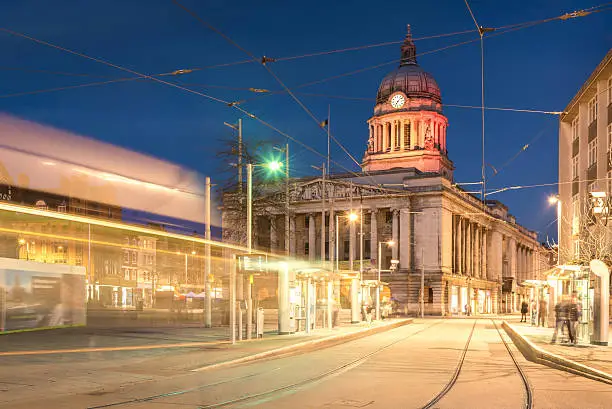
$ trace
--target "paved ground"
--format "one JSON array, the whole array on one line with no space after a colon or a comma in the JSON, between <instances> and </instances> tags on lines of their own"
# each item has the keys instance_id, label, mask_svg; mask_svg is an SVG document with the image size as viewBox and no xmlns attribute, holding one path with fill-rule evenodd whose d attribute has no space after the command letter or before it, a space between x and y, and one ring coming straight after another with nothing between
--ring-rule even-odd
<instances>
[{"instance_id":1,"label":"paved ground","mask_svg":"<svg viewBox=\"0 0 612 409\"><path fill-rule=\"evenodd\" d=\"M490 320L459 319L455 320L425 319L406 326L344 344L291 356L200 372L189 372L185 370L211 360L205 356L251 352L257 343L245 343L230 351L200 351L157 357L158 365L135 360L120 366L117 362L107 368L94 370L100 377L124 377L120 386L98 391L73 389L67 392L61 388L49 387L38 391L46 407L65 408L124 407L128 408L225 407L298 408L421 408L448 384L463 353L469 334L474 330L461 371L454 386L432 408L524 408L525 387L501 337L511 342L503 332L498 333ZM511 344L510 349L525 372L532 390L535 408L607 408L612 400L612 388L607 385L526 361ZM38 407L35 402L17 399L2 406L16 409ZM46 361L41 367L62 364L62 358L56 361ZM36 364L25 360L25 367L35 372ZM18 369L18 362L12 362L11 368ZM73 362L66 367L72 369Z\"/></svg>"},{"instance_id":2,"label":"paved ground","mask_svg":"<svg viewBox=\"0 0 612 409\"><path fill-rule=\"evenodd\" d=\"M514 320L509 323L522 335L539 347L549 352L602 371L612 374L612 326L610 332L609 347L586 344L573 345L568 342L562 342L563 338L568 338L558 335L556 344L550 344L554 330L553 328L534 327L527 323L521 323Z\"/></svg>"},{"instance_id":3,"label":"paved ground","mask_svg":"<svg viewBox=\"0 0 612 409\"><path fill-rule=\"evenodd\" d=\"M228 343L229 332L227 328L173 328L99 329L83 328L10 334L0 337L0 404L11 408L15 403L46 397L80 394L108 394L126 387L156 380L164 380L187 373L193 369L303 342L357 332L369 327L364 324L340 326L332 330L317 330L310 335L300 334L282 336L267 334L261 340L245 341L234 346ZM386 321L380 325L394 322Z\"/></svg>"}]
</instances>

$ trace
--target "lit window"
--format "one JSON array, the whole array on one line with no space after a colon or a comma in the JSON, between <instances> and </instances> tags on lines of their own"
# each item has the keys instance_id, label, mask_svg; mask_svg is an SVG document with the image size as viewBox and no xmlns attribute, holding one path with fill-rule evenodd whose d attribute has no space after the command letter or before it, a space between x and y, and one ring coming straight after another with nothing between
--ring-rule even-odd
<instances>
[{"instance_id":1,"label":"lit window","mask_svg":"<svg viewBox=\"0 0 612 409\"><path fill-rule=\"evenodd\" d=\"M574 256L575 258L579 258L580 256L580 242L579 240L575 240L574 243Z\"/></svg>"},{"instance_id":2,"label":"lit window","mask_svg":"<svg viewBox=\"0 0 612 409\"><path fill-rule=\"evenodd\" d=\"M579 116L576 116L572 121L572 140L574 140L578 139L579 135Z\"/></svg>"},{"instance_id":3,"label":"lit window","mask_svg":"<svg viewBox=\"0 0 612 409\"><path fill-rule=\"evenodd\" d=\"M597 97L594 97L594 98L590 100L588 104L589 124L597 120L597 114L598 106Z\"/></svg>"},{"instance_id":4,"label":"lit window","mask_svg":"<svg viewBox=\"0 0 612 409\"><path fill-rule=\"evenodd\" d=\"M576 156L572 158L572 179L576 179L578 177L579 169L579 155L576 155Z\"/></svg>"},{"instance_id":5,"label":"lit window","mask_svg":"<svg viewBox=\"0 0 612 409\"><path fill-rule=\"evenodd\" d=\"M592 140L594 141L589 142L588 147L588 167L592 166L596 163L597 159L597 139Z\"/></svg>"}]
</instances>

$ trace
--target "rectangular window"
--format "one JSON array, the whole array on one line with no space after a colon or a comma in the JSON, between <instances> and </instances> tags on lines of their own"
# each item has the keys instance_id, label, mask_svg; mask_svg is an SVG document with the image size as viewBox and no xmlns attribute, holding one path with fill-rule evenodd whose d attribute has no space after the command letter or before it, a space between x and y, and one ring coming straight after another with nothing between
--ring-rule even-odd
<instances>
[{"instance_id":1,"label":"rectangular window","mask_svg":"<svg viewBox=\"0 0 612 409\"><path fill-rule=\"evenodd\" d=\"M138 255L137 252L132 252L132 264L137 264L137 259Z\"/></svg>"},{"instance_id":2,"label":"rectangular window","mask_svg":"<svg viewBox=\"0 0 612 409\"><path fill-rule=\"evenodd\" d=\"M595 164L597 160L597 139L592 140L594 141L589 142L588 147L588 166L589 168Z\"/></svg>"},{"instance_id":3,"label":"rectangular window","mask_svg":"<svg viewBox=\"0 0 612 409\"><path fill-rule=\"evenodd\" d=\"M572 180L577 178L579 173L579 155L576 155L576 156L572 158Z\"/></svg>"},{"instance_id":4,"label":"rectangular window","mask_svg":"<svg viewBox=\"0 0 612 409\"><path fill-rule=\"evenodd\" d=\"M366 239L364 242L364 258L369 259L371 259L371 241L370 239Z\"/></svg>"},{"instance_id":5,"label":"rectangular window","mask_svg":"<svg viewBox=\"0 0 612 409\"><path fill-rule=\"evenodd\" d=\"M325 243L325 259L328 260L329 260L329 243L327 240Z\"/></svg>"},{"instance_id":6,"label":"rectangular window","mask_svg":"<svg viewBox=\"0 0 612 409\"><path fill-rule=\"evenodd\" d=\"M574 243L574 256L575 258L579 258L580 256L580 242L579 240L575 240Z\"/></svg>"},{"instance_id":7,"label":"rectangular window","mask_svg":"<svg viewBox=\"0 0 612 409\"><path fill-rule=\"evenodd\" d=\"M579 116L576 116L572 121L572 125L571 123L572 129L572 140L575 140L579 138Z\"/></svg>"},{"instance_id":8,"label":"rectangular window","mask_svg":"<svg viewBox=\"0 0 612 409\"><path fill-rule=\"evenodd\" d=\"M608 79L607 84L607 99L608 105L611 105L612 103L612 77Z\"/></svg>"},{"instance_id":9,"label":"rectangular window","mask_svg":"<svg viewBox=\"0 0 612 409\"><path fill-rule=\"evenodd\" d=\"M588 102L588 104L589 124L597 120L597 116L598 106L597 96L596 96Z\"/></svg>"},{"instance_id":10,"label":"rectangular window","mask_svg":"<svg viewBox=\"0 0 612 409\"><path fill-rule=\"evenodd\" d=\"M393 214L392 211L386 211L385 214L385 223L390 224L388 223L392 223Z\"/></svg>"},{"instance_id":11,"label":"rectangular window","mask_svg":"<svg viewBox=\"0 0 612 409\"><path fill-rule=\"evenodd\" d=\"M404 143L405 149L410 149L411 136L410 129L410 122L404 124Z\"/></svg>"},{"instance_id":12,"label":"rectangular window","mask_svg":"<svg viewBox=\"0 0 612 409\"><path fill-rule=\"evenodd\" d=\"M309 254L309 244L310 243L306 242L304 244L304 254L307 255Z\"/></svg>"},{"instance_id":13,"label":"rectangular window","mask_svg":"<svg viewBox=\"0 0 612 409\"><path fill-rule=\"evenodd\" d=\"M124 263L127 264L130 262L130 252L128 251L124 251Z\"/></svg>"},{"instance_id":14,"label":"rectangular window","mask_svg":"<svg viewBox=\"0 0 612 409\"><path fill-rule=\"evenodd\" d=\"M580 212L580 208L579 195L575 195L572 199L572 234L574 235L579 233Z\"/></svg>"},{"instance_id":15,"label":"rectangular window","mask_svg":"<svg viewBox=\"0 0 612 409\"><path fill-rule=\"evenodd\" d=\"M310 217L309 216L305 216L304 219L304 226L305 228L309 228Z\"/></svg>"}]
</instances>

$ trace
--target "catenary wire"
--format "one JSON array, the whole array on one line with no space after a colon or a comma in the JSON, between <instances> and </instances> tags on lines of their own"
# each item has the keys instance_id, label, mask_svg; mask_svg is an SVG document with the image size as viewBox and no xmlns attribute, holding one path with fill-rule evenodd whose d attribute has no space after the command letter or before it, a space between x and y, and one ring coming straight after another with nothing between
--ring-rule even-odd
<instances>
[{"instance_id":1,"label":"catenary wire","mask_svg":"<svg viewBox=\"0 0 612 409\"><path fill-rule=\"evenodd\" d=\"M177 0L172 0L174 4L175 4L186 12L202 24L222 37L233 46L237 48L250 57L255 60L256 58L251 52L242 47L228 36L202 18L196 13L182 4ZM275 80L316 123L318 127L322 128L319 121L309 108L305 106L301 100L296 96L292 92L269 66L264 56L261 62L262 65ZM354 157L344 146L338 139L331 135L330 136L334 141L347 155L357 166L362 165ZM377 184L375 180L365 169L364 171L372 180L374 184Z\"/></svg>"},{"instance_id":2,"label":"catenary wire","mask_svg":"<svg viewBox=\"0 0 612 409\"><path fill-rule=\"evenodd\" d=\"M233 105L227 101L188 88L176 83L170 82L120 66L116 64L75 51L58 45L47 42L31 36L1 27L0 30L15 36L27 39L42 45L49 47L99 63L148 79L179 89L189 93L193 94L230 106L278 133L290 140L305 148L311 152L323 158L327 158L327 156L319 152L310 146L288 134L275 127L266 121L258 117L239 106ZM362 176L333 160L332 162L336 165L345 170L356 175Z\"/></svg>"},{"instance_id":3,"label":"catenary wire","mask_svg":"<svg viewBox=\"0 0 612 409\"><path fill-rule=\"evenodd\" d=\"M550 18L502 26L494 28L494 31L509 29L512 31L556 20L565 20L572 18L583 17L594 12L601 12L611 9L602 7L612 5L612 2L571 13L568 13ZM178 76L202 70L240 65L254 62L252 59L244 60L205 66L195 67L184 69L177 69L172 71L149 75L153 77L160 76ZM140 77L133 77L129 78L122 78L106 82L101 82L46 89L20 93L6 94L6 96L18 96L58 91L91 86L102 85L128 81L133 81L143 79ZM339 52L356 50L401 43L402 41L389 42L346 48L347 49L331 50L301 55L276 58L275 61L281 61L292 60L320 55L331 54ZM303 87L354 74L398 62L394 60L385 63L333 77L311 83L303 84L297 87ZM457 32L440 34L412 39L415 41L464 34L478 31L476 30L466 30ZM25 68L14 68L15 70L54 73L58 75L81 76L87 76L87 74L71 73L63 73L44 70L36 70ZM505 32L491 34L486 37L490 37L501 34ZM450 45L451 48L462 44ZM282 91L276 91L270 93L282 93ZM601 7L603 9L594 10ZM441 51L441 49L431 51ZM416 56L425 54L421 53Z\"/></svg>"}]
</instances>

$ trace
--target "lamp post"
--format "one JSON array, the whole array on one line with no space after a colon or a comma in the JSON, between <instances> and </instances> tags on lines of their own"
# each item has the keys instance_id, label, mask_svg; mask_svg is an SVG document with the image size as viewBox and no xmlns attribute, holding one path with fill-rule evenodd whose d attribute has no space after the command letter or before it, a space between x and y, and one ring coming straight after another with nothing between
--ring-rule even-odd
<instances>
[{"instance_id":1,"label":"lamp post","mask_svg":"<svg viewBox=\"0 0 612 409\"><path fill-rule=\"evenodd\" d=\"M252 175L254 167L265 167L269 169L274 172L279 171L283 166L283 162L273 161L263 164L255 164L251 163L247 164L247 245L248 253L252 253Z\"/></svg>"},{"instance_id":2,"label":"lamp post","mask_svg":"<svg viewBox=\"0 0 612 409\"><path fill-rule=\"evenodd\" d=\"M382 259L382 244L386 244L390 247L394 246L396 242L392 241L382 242L378 242L378 278L376 290L376 319L380 321L380 283L381 279Z\"/></svg>"},{"instance_id":3,"label":"lamp post","mask_svg":"<svg viewBox=\"0 0 612 409\"><path fill-rule=\"evenodd\" d=\"M362 278L362 264L360 264L359 276L351 279L351 322L356 323L361 321L360 316L360 308L359 295L361 290ZM351 240L350 242L354 243L353 239L353 223L355 223L359 217L358 215L351 210L347 217L350 224L349 228ZM353 260L353 248L354 247L350 246L349 251L349 260ZM349 268L353 271L353 264L351 263Z\"/></svg>"},{"instance_id":4,"label":"lamp post","mask_svg":"<svg viewBox=\"0 0 612 409\"><path fill-rule=\"evenodd\" d=\"M553 195L548 198L549 204L553 205L554 204L558 205L557 206L557 232L558 238L557 236L558 246L557 248L558 252L558 264L561 264L560 255L561 228L562 207L562 203L559 197L559 195Z\"/></svg>"}]
</instances>

